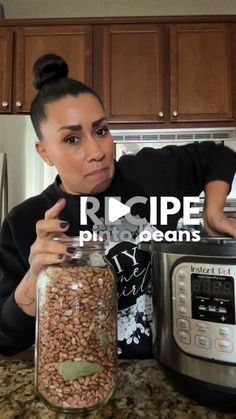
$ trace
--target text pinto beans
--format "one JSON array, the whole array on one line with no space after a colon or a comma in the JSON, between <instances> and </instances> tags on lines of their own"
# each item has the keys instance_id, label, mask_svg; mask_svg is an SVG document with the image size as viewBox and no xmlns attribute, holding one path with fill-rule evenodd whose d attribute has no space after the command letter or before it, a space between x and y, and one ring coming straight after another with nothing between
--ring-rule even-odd
<instances>
[{"instance_id":1,"label":"text pinto beans","mask_svg":"<svg viewBox=\"0 0 236 419\"><path fill-rule=\"evenodd\" d=\"M38 393L48 405L57 410L64 412L93 410L102 405L109 399L115 389L117 377L117 306L116 285L114 271L105 258L103 244L88 242L85 248L78 248L75 256L69 261L56 265L47 267L40 275L38 281L38 302L36 336L36 388Z\"/></svg>"}]
</instances>

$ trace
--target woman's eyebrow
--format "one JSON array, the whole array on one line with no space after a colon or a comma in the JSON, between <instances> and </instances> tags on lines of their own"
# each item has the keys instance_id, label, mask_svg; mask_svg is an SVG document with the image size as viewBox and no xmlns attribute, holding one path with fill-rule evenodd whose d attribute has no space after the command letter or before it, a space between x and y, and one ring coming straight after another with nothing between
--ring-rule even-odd
<instances>
[{"instance_id":1,"label":"woman's eyebrow","mask_svg":"<svg viewBox=\"0 0 236 419\"><path fill-rule=\"evenodd\" d=\"M64 130L65 129L75 131L83 129L81 128L83 127L79 124L75 125L69 125L63 126L58 129L58 131Z\"/></svg>"},{"instance_id":2,"label":"woman's eyebrow","mask_svg":"<svg viewBox=\"0 0 236 419\"><path fill-rule=\"evenodd\" d=\"M74 125L69 125L63 126L58 129L58 131L60 131L64 129L75 131L78 131L82 129L82 125L81 124L78 124ZM99 126L102 122L106 121L106 119L107 118L103 117L97 120L92 122L92 128L95 128Z\"/></svg>"},{"instance_id":3,"label":"woman's eyebrow","mask_svg":"<svg viewBox=\"0 0 236 419\"><path fill-rule=\"evenodd\" d=\"M98 127L101 123L106 121L107 123L107 121L106 117L103 117L93 122L92 123L92 127L94 128Z\"/></svg>"}]
</instances>

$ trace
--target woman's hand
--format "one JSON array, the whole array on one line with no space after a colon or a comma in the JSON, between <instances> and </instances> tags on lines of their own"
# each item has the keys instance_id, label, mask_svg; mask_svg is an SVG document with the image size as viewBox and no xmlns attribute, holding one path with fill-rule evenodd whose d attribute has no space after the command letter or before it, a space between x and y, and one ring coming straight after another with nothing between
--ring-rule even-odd
<instances>
[{"instance_id":1,"label":"woman's hand","mask_svg":"<svg viewBox=\"0 0 236 419\"><path fill-rule=\"evenodd\" d=\"M212 236L230 236L236 239L236 219L230 218L224 213L224 209L226 202L227 195L229 191L229 186L227 182L221 181L213 181L208 183L205 187L205 199L203 216L204 222L204 227L208 234Z\"/></svg>"},{"instance_id":2,"label":"woman's hand","mask_svg":"<svg viewBox=\"0 0 236 419\"><path fill-rule=\"evenodd\" d=\"M207 232L210 236L229 236L236 239L236 220L235 218L227 217L226 213L221 212L217 213L209 213L205 210L203 215L204 223L204 227Z\"/></svg>"},{"instance_id":3,"label":"woman's hand","mask_svg":"<svg viewBox=\"0 0 236 419\"><path fill-rule=\"evenodd\" d=\"M37 222L36 227L37 237L30 250L29 262L30 268L16 289L15 294L15 300L19 307L28 315L35 316L36 308L36 287L38 275L43 269L45 267L52 264L60 263L67 258L72 256L74 252L74 248L65 243L61 243L52 239L56 236L66 237L65 233L69 227L68 223L59 219L59 215L64 207L66 203L65 199L59 200L59 201L45 213L45 218Z\"/></svg>"},{"instance_id":4,"label":"woman's hand","mask_svg":"<svg viewBox=\"0 0 236 419\"><path fill-rule=\"evenodd\" d=\"M69 245L52 239L55 237L64 237L70 225L65 221L63 221L58 218L66 203L65 199L61 199L52 207L46 211L44 219L40 220L36 223L36 230L37 236L36 240L31 247L29 257L30 269L29 271L31 276L37 277L45 266L62 262L67 256L71 256L74 252L74 248L67 246Z\"/></svg>"}]
</instances>

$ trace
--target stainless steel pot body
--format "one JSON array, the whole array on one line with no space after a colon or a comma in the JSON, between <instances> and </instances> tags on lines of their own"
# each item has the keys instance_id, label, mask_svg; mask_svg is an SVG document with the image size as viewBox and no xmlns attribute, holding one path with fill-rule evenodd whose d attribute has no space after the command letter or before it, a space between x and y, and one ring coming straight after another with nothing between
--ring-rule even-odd
<instances>
[{"instance_id":1,"label":"stainless steel pot body","mask_svg":"<svg viewBox=\"0 0 236 419\"><path fill-rule=\"evenodd\" d=\"M191 251L191 246L188 246L187 251L185 245L169 246L168 244L160 245L154 243L150 248L152 256L152 284L153 306L153 348L155 357L165 366L172 370L185 376L212 386L216 386L224 392L236 394L236 348L234 343L230 356L224 355L224 361L215 359L209 355L207 359L201 352L200 355L189 353L183 350L184 345L179 345L176 341L176 328L174 323L177 316L173 312L175 305L176 294L173 288L173 271L185 260L192 261L196 266L200 263L207 266L221 266L222 261L224 266L234 266L236 273L236 244L228 253L226 248L217 249L212 247L209 248L205 246L198 247L196 246ZM236 335L236 325L231 324L230 329ZM220 330L229 330L223 325ZM211 326L211 322L203 322ZM202 352L212 353L204 349Z\"/></svg>"}]
</instances>

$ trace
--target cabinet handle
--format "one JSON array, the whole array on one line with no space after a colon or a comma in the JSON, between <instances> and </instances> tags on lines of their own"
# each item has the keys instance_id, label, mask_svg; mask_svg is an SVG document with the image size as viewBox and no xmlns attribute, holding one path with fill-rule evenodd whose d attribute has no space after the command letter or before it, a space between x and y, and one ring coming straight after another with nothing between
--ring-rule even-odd
<instances>
[{"instance_id":1,"label":"cabinet handle","mask_svg":"<svg viewBox=\"0 0 236 419\"><path fill-rule=\"evenodd\" d=\"M20 108L21 106L22 108L22 102L18 101L16 101L16 107Z\"/></svg>"},{"instance_id":2,"label":"cabinet handle","mask_svg":"<svg viewBox=\"0 0 236 419\"><path fill-rule=\"evenodd\" d=\"M175 117L179 116L178 115L178 112L177 111L173 111L172 115Z\"/></svg>"},{"instance_id":3,"label":"cabinet handle","mask_svg":"<svg viewBox=\"0 0 236 419\"><path fill-rule=\"evenodd\" d=\"M8 107L8 102L7 101L3 101L2 104L3 109L4 108Z\"/></svg>"},{"instance_id":4,"label":"cabinet handle","mask_svg":"<svg viewBox=\"0 0 236 419\"><path fill-rule=\"evenodd\" d=\"M158 114L159 117L162 118L164 117L164 112L160 111Z\"/></svg>"}]
</instances>

